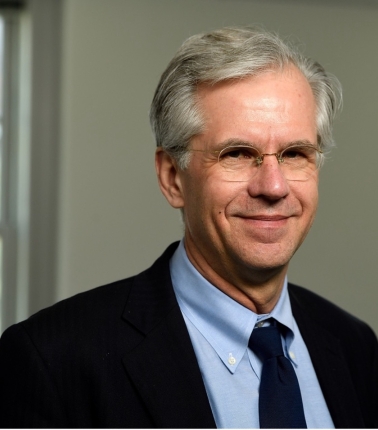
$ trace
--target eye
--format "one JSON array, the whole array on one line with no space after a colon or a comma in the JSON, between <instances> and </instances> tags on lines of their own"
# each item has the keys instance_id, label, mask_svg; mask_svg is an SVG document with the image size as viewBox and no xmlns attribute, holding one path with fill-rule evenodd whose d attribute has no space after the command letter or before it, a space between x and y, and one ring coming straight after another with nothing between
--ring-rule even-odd
<instances>
[{"instance_id":1,"label":"eye","mask_svg":"<svg viewBox=\"0 0 378 430\"><path fill-rule=\"evenodd\" d=\"M316 159L317 149L313 146L309 145L307 146L302 146L290 147L286 149L282 152L280 161L284 166L303 169L311 166L316 165Z\"/></svg>"},{"instance_id":2,"label":"eye","mask_svg":"<svg viewBox=\"0 0 378 430\"><path fill-rule=\"evenodd\" d=\"M254 148L250 147L227 147L222 150L219 155L219 160L224 159L229 158L227 159L241 160L245 159L249 160L254 159L258 156L258 153Z\"/></svg>"},{"instance_id":3,"label":"eye","mask_svg":"<svg viewBox=\"0 0 378 430\"><path fill-rule=\"evenodd\" d=\"M306 156L302 150L301 149L293 148L291 149L285 150L282 154L283 158L286 159L292 159L304 157Z\"/></svg>"}]
</instances>

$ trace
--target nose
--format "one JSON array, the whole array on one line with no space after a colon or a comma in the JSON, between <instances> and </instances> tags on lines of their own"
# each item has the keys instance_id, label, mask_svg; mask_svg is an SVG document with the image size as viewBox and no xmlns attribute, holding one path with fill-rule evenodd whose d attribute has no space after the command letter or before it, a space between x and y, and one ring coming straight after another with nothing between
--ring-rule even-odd
<instances>
[{"instance_id":1,"label":"nose","mask_svg":"<svg viewBox=\"0 0 378 430\"><path fill-rule=\"evenodd\" d=\"M290 190L288 182L284 176L279 164L276 154L265 154L262 164L258 168L257 173L249 180L248 188L250 195L254 197L262 196L270 200L279 200L289 194Z\"/></svg>"}]
</instances>

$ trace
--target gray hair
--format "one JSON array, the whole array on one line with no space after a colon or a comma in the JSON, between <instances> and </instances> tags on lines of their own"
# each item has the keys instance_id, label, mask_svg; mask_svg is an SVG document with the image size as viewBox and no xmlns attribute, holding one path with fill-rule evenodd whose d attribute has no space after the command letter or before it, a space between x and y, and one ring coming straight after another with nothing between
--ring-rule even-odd
<instances>
[{"instance_id":1,"label":"gray hair","mask_svg":"<svg viewBox=\"0 0 378 430\"><path fill-rule=\"evenodd\" d=\"M174 157L182 169L186 168L190 159L190 154L187 149L192 137L200 133L204 128L204 122L196 100L196 91L199 84L204 83L211 85L221 81L259 75L269 70L282 70L291 64L295 65L303 74L311 86L317 106L317 130L319 147L326 153L334 146L332 131L333 121L342 101L341 86L337 78L326 72L319 63L303 56L298 49L275 35L264 30L245 27L247 28L224 28L209 33L192 36L184 42L162 75L154 96L150 112L150 120L157 144Z\"/></svg>"}]
</instances>

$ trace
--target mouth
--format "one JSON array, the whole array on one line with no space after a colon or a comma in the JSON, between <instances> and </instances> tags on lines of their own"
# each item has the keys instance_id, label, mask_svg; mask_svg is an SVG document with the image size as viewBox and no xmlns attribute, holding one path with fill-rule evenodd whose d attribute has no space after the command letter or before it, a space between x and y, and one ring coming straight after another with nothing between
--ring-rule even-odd
<instances>
[{"instance_id":1,"label":"mouth","mask_svg":"<svg viewBox=\"0 0 378 430\"><path fill-rule=\"evenodd\" d=\"M243 219L254 221L260 221L273 222L285 220L289 219L291 217L290 215L276 214L261 214L251 215L237 214L236 216Z\"/></svg>"},{"instance_id":2,"label":"mouth","mask_svg":"<svg viewBox=\"0 0 378 430\"><path fill-rule=\"evenodd\" d=\"M237 217L245 224L255 229L279 229L285 227L291 217L287 215L277 214L260 214L256 215L238 215Z\"/></svg>"}]
</instances>

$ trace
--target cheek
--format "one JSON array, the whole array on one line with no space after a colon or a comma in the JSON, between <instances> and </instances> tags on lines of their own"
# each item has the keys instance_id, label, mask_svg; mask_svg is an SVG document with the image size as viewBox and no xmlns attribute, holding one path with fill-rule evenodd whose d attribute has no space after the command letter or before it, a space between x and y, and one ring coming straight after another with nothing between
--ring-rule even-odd
<instances>
[{"instance_id":1,"label":"cheek","mask_svg":"<svg viewBox=\"0 0 378 430\"><path fill-rule=\"evenodd\" d=\"M314 218L317 210L318 202L318 185L316 180L312 184L304 189L302 189L300 194L297 199L300 201L304 215L306 215L306 218L309 218L311 223Z\"/></svg>"},{"instance_id":2,"label":"cheek","mask_svg":"<svg viewBox=\"0 0 378 430\"><path fill-rule=\"evenodd\" d=\"M209 211L211 211L218 221L223 218L226 223L227 216L232 212L232 208L241 200L248 200L248 193L244 190L242 185L236 185L238 184L222 181L218 181L211 183L212 185L206 190L206 194L204 197L205 203L208 207Z\"/></svg>"},{"instance_id":3,"label":"cheek","mask_svg":"<svg viewBox=\"0 0 378 430\"><path fill-rule=\"evenodd\" d=\"M190 229L201 230L205 229L211 236L219 234L219 231L228 230L228 217L229 209L232 205L234 201L240 198L240 190L235 189L235 184L230 184L208 177L205 181L197 182L195 186L187 189L185 203L187 210L186 217L187 227Z\"/></svg>"}]
</instances>

